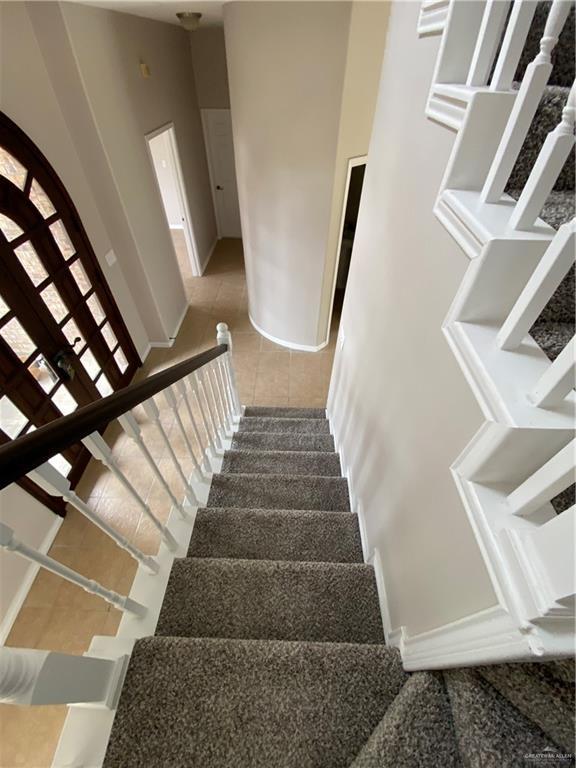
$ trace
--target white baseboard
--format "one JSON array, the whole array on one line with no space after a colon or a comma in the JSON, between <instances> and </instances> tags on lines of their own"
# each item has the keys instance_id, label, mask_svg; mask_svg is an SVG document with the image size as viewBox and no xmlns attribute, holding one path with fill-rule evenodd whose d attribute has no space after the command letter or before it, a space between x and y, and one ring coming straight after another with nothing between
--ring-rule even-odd
<instances>
[{"instance_id":1,"label":"white baseboard","mask_svg":"<svg viewBox=\"0 0 576 768\"><path fill-rule=\"evenodd\" d=\"M281 346L298 351L313 352L318 352L322 349L327 346L328 341L325 341L321 344L317 346L297 344L297 343L287 341L276 337L268 333L258 326L249 313L249 318L252 325L256 331L269 340Z\"/></svg>"},{"instance_id":2,"label":"white baseboard","mask_svg":"<svg viewBox=\"0 0 576 768\"><path fill-rule=\"evenodd\" d=\"M169 338L169 340L156 342L157 341L151 341L149 345L149 349L147 350L146 355L148 354L151 348L171 348L174 344L181 327L190 305L186 302L184 306L181 314L178 320L172 335Z\"/></svg>"},{"instance_id":3,"label":"white baseboard","mask_svg":"<svg viewBox=\"0 0 576 768\"><path fill-rule=\"evenodd\" d=\"M24 603L32 585L40 569L40 565L34 563L30 563L20 586L16 594L12 600L0 624L0 646L4 645L15 621ZM46 535L37 550L42 554L47 554L64 519L55 515L55 519Z\"/></svg>"},{"instance_id":4,"label":"white baseboard","mask_svg":"<svg viewBox=\"0 0 576 768\"><path fill-rule=\"evenodd\" d=\"M378 548L374 548L369 562L373 566L377 588L380 609L386 644L391 645L398 645L394 641L389 610L389 606L381 557Z\"/></svg>"},{"instance_id":5,"label":"white baseboard","mask_svg":"<svg viewBox=\"0 0 576 768\"><path fill-rule=\"evenodd\" d=\"M204 275L206 269L213 255L218 243L220 238L217 236L211 246L208 252L208 256L206 258L202 263L201 268L201 274Z\"/></svg>"}]
</instances>

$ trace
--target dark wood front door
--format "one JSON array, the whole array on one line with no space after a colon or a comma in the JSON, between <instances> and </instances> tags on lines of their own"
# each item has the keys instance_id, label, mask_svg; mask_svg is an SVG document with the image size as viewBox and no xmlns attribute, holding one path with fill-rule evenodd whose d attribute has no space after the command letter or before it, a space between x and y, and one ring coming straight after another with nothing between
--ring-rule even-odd
<instances>
[{"instance_id":1,"label":"dark wood front door","mask_svg":"<svg viewBox=\"0 0 576 768\"><path fill-rule=\"evenodd\" d=\"M98 263L75 207L55 172L38 149L10 119L0 114L0 441L13 439L98 398L107 395L129 383L141 362ZM77 444L53 459L53 463L75 483L79 478L87 460L86 451Z\"/></svg>"}]
</instances>

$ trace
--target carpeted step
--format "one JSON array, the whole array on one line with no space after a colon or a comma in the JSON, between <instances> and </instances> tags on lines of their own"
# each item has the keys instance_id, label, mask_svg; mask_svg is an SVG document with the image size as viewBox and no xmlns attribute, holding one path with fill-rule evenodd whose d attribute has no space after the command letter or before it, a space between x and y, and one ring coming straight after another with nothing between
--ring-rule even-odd
<instances>
[{"instance_id":1,"label":"carpeted step","mask_svg":"<svg viewBox=\"0 0 576 768\"><path fill-rule=\"evenodd\" d=\"M537 754L558 746L496 690L486 679L472 669L454 669L444 672L444 680L448 691L457 740L463 765L468 766L478 765L478 755L489 755L491 760L485 764L497 768L511 768L524 765L524 755Z\"/></svg>"},{"instance_id":2,"label":"carpeted step","mask_svg":"<svg viewBox=\"0 0 576 768\"><path fill-rule=\"evenodd\" d=\"M475 668L481 675L525 716L536 725L554 742L560 746L567 752L574 753L576 749L574 736L575 730L574 714L575 708L575 693L574 689L575 669L574 659L540 663L526 663L504 664Z\"/></svg>"},{"instance_id":3,"label":"carpeted step","mask_svg":"<svg viewBox=\"0 0 576 768\"><path fill-rule=\"evenodd\" d=\"M292 452L280 451L254 451L230 450L225 453L221 470L222 473L281 474L341 477L341 468L338 453L296 451Z\"/></svg>"},{"instance_id":4,"label":"carpeted step","mask_svg":"<svg viewBox=\"0 0 576 768\"><path fill-rule=\"evenodd\" d=\"M325 419L313 418L309 419L289 418L257 417L250 417L240 419L238 431L285 433L296 434L330 434L329 422Z\"/></svg>"},{"instance_id":5,"label":"carpeted step","mask_svg":"<svg viewBox=\"0 0 576 768\"><path fill-rule=\"evenodd\" d=\"M174 561L156 631L157 635L172 636L321 641L328 642L383 643L384 639L373 568L365 564L312 563L254 560L187 558Z\"/></svg>"},{"instance_id":6,"label":"carpeted step","mask_svg":"<svg viewBox=\"0 0 576 768\"><path fill-rule=\"evenodd\" d=\"M232 449L247 451L255 450L274 451L315 451L334 452L334 441L331 434L299 434L264 432L254 432L244 431L233 434L231 445Z\"/></svg>"},{"instance_id":7,"label":"carpeted step","mask_svg":"<svg viewBox=\"0 0 576 768\"><path fill-rule=\"evenodd\" d=\"M196 557L277 560L288 561L363 562L363 558L357 516L340 512L294 510L232 509L211 508L198 510L187 556Z\"/></svg>"},{"instance_id":8,"label":"carpeted step","mask_svg":"<svg viewBox=\"0 0 576 768\"><path fill-rule=\"evenodd\" d=\"M556 322L542 322L538 321L530 330L530 334L551 361L555 360L574 335L574 328L573 324L560 323Z\"/></svg>"},{"instance_id":9,"label":"carpeted step","mask_svg":"<svg viewBox=\"0 0 576 768\"><path fill-rule=\"evenodd\" d=\"M215 474L212 479L208 500L206 507L229 507L279 509L299 509L350 512L348 486L346 478L274 474Z\"/></svg>"},{"instance_id":10,"label":"carpeted step","mask_svg":"<svg viewBox=\"0 0 576 768\"><path fill-rule=\"evenodd\" d=\"M326 419L326 409L320 408L275 407L246 406L244 412L244 417L272 417L277 418L322 419Z\"/></svg>"},{"instance_id":11,"label":"carpeted step","mask_svg":"<svg viewBox=\"0 0 576 768\"><path fill-rule=\"evenodd\" d=\"M461 766L447 693L440 673L428 672L419 672L412 674L352 764L350 768L397 768L402 765L408 768L431 768L435 766L446 768L457 768Z\"/></svg>"},{"instance_id":12,"label":"carpeted step","mask_svg":"<svg viewBox=\"0 0 576 768\"><path fill-rule=\"evenodd\" d=\"M397 650L383 646L316 643L239 641L212 639L155 637L138 640L134 647L104 763L105 768L257 768L347 768L406 681Z\"/></svg>"}]
</instances>

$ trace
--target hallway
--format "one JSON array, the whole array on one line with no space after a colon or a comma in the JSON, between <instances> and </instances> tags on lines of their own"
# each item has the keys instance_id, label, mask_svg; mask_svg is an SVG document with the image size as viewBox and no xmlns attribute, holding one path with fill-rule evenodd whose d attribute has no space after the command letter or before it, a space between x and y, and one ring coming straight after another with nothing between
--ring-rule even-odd
<instances>
[{"instance_id":1,"label":"hallway","mask_svg":"<svg viewBox=\"0 0 576 768\"><path fill-rule=\"evenodd\" d=\"M270 342L254 331L249 320L241 240L220 240L203 277L185 276L185 284L190 306L172 348L153 349L136 378L140 379L216 344L216 323L226 321L232 333L234 360L242 404L323 407L326 403L337 328L333 329L327 350L319 353L293 352ZM48 573L42 572L37 576L5 645L81 654L87 649L94 635L116 634L121 614L107 603ZM136 562L75 510L70 508L48 553L57 560L121 593L128 593L136 570ZM46 768L50 765L66 713L66 707L53 706L32 708L1 705L0 768ZM133 499L110 473L92 459L77 489L78 495L127 537L129 541L147 553L156 553L159 543L158 534ZM166 521L171 506L157 483L135 460L139 455L134 445L114 424L106 431L106 438L119 465L160 520ZM173 418L158 399L163 423L176 453L186 471L191 472L192 466L182 439L175 429ZM173 468L150 424L143 424L142 431L171 485L177 485Z\"/></svg>"}]
</instances>

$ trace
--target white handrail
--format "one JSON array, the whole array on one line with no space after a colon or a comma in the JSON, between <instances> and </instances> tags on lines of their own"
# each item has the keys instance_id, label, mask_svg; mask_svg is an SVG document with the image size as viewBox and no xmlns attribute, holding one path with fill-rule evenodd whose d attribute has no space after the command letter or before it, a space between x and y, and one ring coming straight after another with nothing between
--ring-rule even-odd
<instances>
[{"instance_id":1,"label":"white handrail","mask_svg":"<svg viewBox=\"0 0 576 768\"><path fill-rule=\"evenodd\" d=\"M483 203L495 203L500 200L518 157L552 70L551 53L557 42L572 6L571 0L554 0L548 16L544 33L540 43L540 52L527 68L501 140L480 196Z\"/></svg>"},{"instance_id":2,"label":"white handrail","mask_svg":"<svg viewBox=\"0 0 576 768\"><path fill-rule=\"evenodd\" d=\"M507 498L510 509L513 514L521 516L528 515L538 510L558 494L566 489L574 482L576 463L576 441L572 440L569 444L564 447L516 488Z\"/></svg>"},{"instance_id":3,"label":"white handrail","mask_svg":"<svg viewBox=\"0 0 576 768\"><path fill-rule=\"evenodd\" d=\"M473 87L478 86L483 86L487 84L491 69L505 23L511 0L487 0L466 84Z\"/></svg>"},{"instance_id":4,"label":"white handrail","mask_svg":"<svg viewBox=\"0 0 576 768\"><path fill-rule=\"evenodd\" d=\"M542 376L528 397L531 402L539 407L550 408L560 405L575 385L576 361L576 342L574 336Z\"/></svg>"},{"instance_id":5,"label":"white handrail","mask_svg":"<svg viewBox=\"0 0 576 768\"><path fill-rule=\"evenodd\" d=\"M512 350L518 347L556 290L574 262L574 251L576 224L574 220L561 226L545 252L502 326L497 336L497 343L501 349Z\"/></svg>"},{"instance_id":6,"label":"white handrail","mask_svg":"<svg viewBox=\"0 0 576 768\"><path fill-rule=\"evenodd\" d=\"M503 91L510 90L530 28L537 5L537 0L514 0L507 26L490 85L491 91Z\"/></svg>"},{"instance_id":7,"label":"white handrail","mask_svg":"<svg viewBox=\"0 0 576 768\"><path fill-rule=\"evenodd\" d=\"M120 610L141 616L145 615L147 611L146 607L132 599L104 587L96 581L87 578L52 558L39 552L23 543L14 536L14 531L5 524L0 523L0 547L16 554L32 562L84 589L87 592L102 598Z\"/></svg>"},{"instance_id":8,"label":"white handrail","mask_svg":"<svg viewBox=\"0 0 576 768\"><path fill-rule=\"evenodd\" d=\"M574 130L576 111L576 81L572 86L565 106L562 113L562 119L555 129L548 134L523 190L516 204L510 219L510 227L515 230L522 230L533 226L554 186L575 143Z\"/></svg>"}]
</instances>

